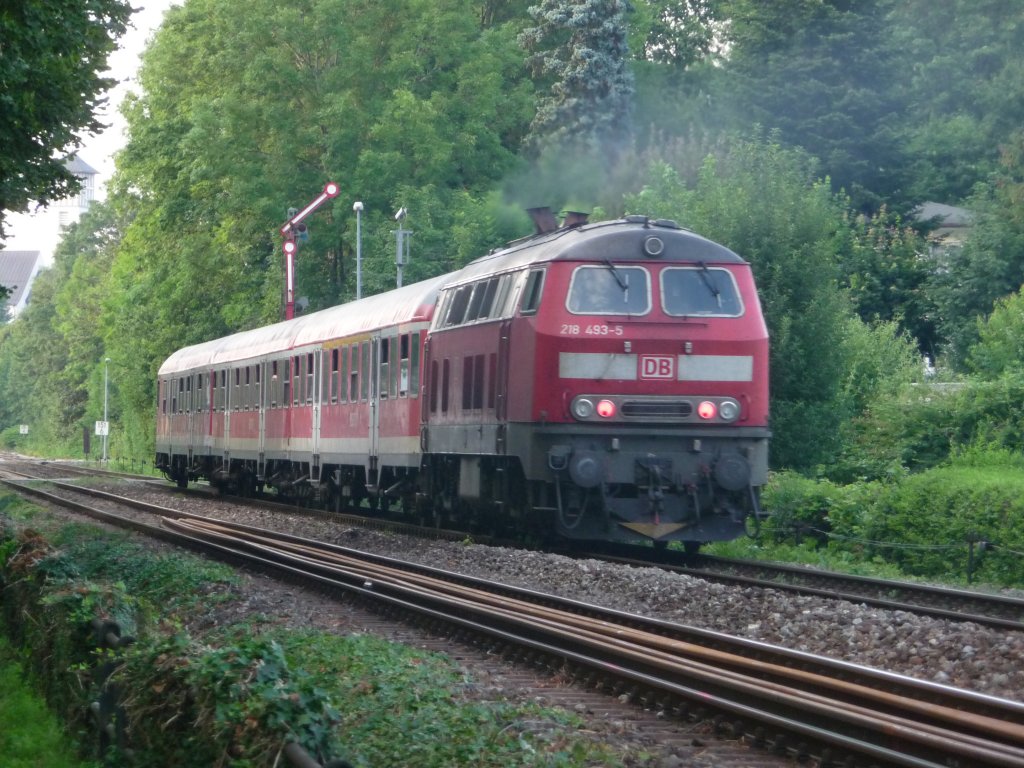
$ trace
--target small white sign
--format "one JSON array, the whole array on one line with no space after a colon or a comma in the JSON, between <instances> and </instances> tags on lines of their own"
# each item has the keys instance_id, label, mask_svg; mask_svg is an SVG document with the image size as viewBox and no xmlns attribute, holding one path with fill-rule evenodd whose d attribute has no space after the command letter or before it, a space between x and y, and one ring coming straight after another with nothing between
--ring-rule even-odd
<instances>
[{"instance_id":1,"label":"small white sign","mask_svg":"<svg viewBox=\"0 0 1024 768\"><path fill-rule=\"evenodd\" d=\"M95 421L95 435L100 436L107 436L109 433L109 422L105 421Z\"/></svg>"},{"instance_id":2,"label":"small white sign","mask_svg":"<svg viewBox=\"0 0 1024 768\"><path fill-rule=\"evenodd\" d=\"M19 426L19 430L20 434L25 435L29 433L29 425L28 425L23 424Z\"/></svg>"}]
</instances>

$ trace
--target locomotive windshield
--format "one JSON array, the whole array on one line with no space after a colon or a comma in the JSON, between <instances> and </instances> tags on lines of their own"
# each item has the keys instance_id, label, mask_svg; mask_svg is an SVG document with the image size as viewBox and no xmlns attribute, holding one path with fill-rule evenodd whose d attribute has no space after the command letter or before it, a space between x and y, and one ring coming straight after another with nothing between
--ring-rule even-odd
<instances>
[{"instance_id":1,"label":"locomotive windshield","mask_svg":"<svg viewBox=\"0 0 1024 768\"><path fill-rule=\"evenodd\" d=\"M602 266L580 266L574 271L567 301L567 309L574 314L629 315L644 315L650 310L649 275L645 269L639 267L615 266L609 263Z\"/></svg>"},{"instance_id":2,"label":"locomotive windshield","mask_svg":"<svg viewBox=\"0 0 1024 768\"><path fill-rule=\"evenodd\" d=\"M696 316L737 317L743 315L743 306L732 274L725 269L702 266L679 268L665 268L661 274L661 288L663 311L672 316Z\"/></svg>"}]
</instances>

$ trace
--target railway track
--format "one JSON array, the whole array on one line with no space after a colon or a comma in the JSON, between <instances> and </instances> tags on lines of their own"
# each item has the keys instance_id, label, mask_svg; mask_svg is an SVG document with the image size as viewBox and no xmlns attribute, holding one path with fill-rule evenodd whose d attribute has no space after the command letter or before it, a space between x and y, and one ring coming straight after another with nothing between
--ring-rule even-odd
<instances>
[{"instance_id":1,"label":"railway track","mask_svg":"<svg viewBox=\"0 0 1024 768\"><path fill-rule=\"evenodd\" d=\"M665 551L639 546L605 544L598 548L558 550L563 554L638 566L662 568L669 571L732 585L767 588L864 604L875 607L961 622L968 621L994 629L1024 631L1024 599L1005 595L884 579L878 579L774 562L731 559L704 555L695 556L672 550ZM262 499L245 499L246 503L293 514L298 513L329 517L344 525L355 525L417 536L457 541L469 538L478 543L517 546L514 542L466 532L417 525L397 520L351 513L324 512ZM60 464L44 464L30 467L32 472L43 471L52 477L70 474L110 476L150 481L171 491L164 481L154 478ZM209 497L209 492L195 489L173 491Z\"/></svg>"},{"instance_id":2,"label":"railway track","mask_svg":"<svg viewBox=\"0 0 1024 768\"><path fill-rule=\"evenodd\" d=\"M1024 705L844 663L533 592L257 528L192 516L148 504L161 523L142 523L71 501L76 510L224 559L332 591L340 591L372 606L452 628L459 636L502 653L525 656L563 670L592 685L642 702L673 718L708 720L727 733L796 757L814 757L820 765L945 766L1024 766ZM52 496L50 502L68 504L68 500ZM106 493L109 502L125 503Z\"/></svg>"},{"instance_id":3,"label":"railway track","mask_svg":"<svg viewBox=\"0 0 1024 768\"><path fill-rule=\"evenodd\" d=\"M672 551L653 553L650 548L628 547L607 547L582 553L585 557L599 557L610 561L638 565L653 565L675 572L734 585L776 589L803 595L813 595L956 621L971 621L983 626L1024 632L1024 598L909 582L872 578L774 562L742 560L702 555L694 556Z\"/></svg>"}]
</instances>

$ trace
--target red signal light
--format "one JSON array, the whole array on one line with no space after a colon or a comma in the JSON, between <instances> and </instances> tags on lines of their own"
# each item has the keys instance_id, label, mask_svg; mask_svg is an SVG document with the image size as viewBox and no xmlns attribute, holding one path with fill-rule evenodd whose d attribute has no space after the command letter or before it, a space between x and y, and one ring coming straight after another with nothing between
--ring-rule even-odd
<instances>
[{"instance_id":1,"label":"red signal light","mask_svg":"<svg viewBox=\"0 0 1024 768\"><path fill-rule=\"evenodd\" d=\"M599 416L606 419L614 417L616 412L616 405L610 400L604 399L597 402L596 411Z\"/></svg>"},{"instance_id":2,"label":"red signal light","mask_svg":"<svg viewBox=\"0 0 1024 768\"><path fill-rule=\"evenodd\" d=\"M717 409L714 403L710 401L702 401L698 407L698 415L703 419L708 420L714 418L717 412Z\"/></svg>"}]
</instances>

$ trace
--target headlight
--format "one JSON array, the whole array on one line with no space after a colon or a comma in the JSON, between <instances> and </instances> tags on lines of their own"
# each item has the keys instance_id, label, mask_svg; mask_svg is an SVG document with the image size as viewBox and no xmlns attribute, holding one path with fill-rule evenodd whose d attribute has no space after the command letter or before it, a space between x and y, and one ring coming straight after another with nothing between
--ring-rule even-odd
<instances>
[{"instance_id":1,"label":"headlight","mask_svg":"<svg viewBox=\"0 0 1024 768\"><path fill-rule=\"evenodd\" d=\"M735 400L723 400L719 406L719 416L724 421L734 421L739 417L740 411L740 406Z\"/></svg>"},{"instance_id":2,"label":"headlight","mask_svg":"<svg viewBox=\"0 0 1024 768\"><path fill-rule=\"evenodd\" d=\"M578 419L582 420L587 419L594 414L594 405L592 401L586 398L579 398L573 403L572 408L573 415Z\"/></svg>"}]
</instances>

